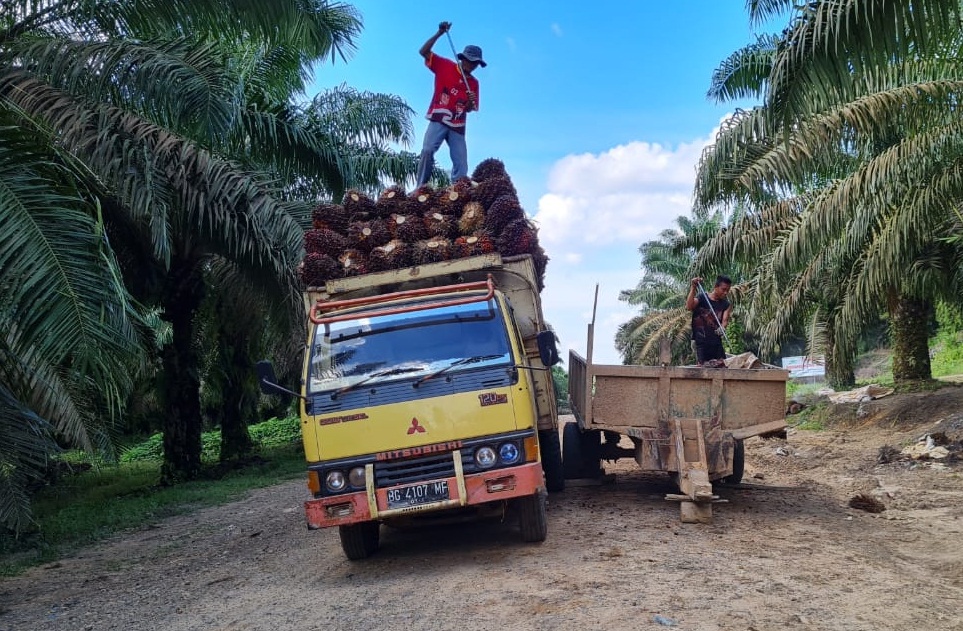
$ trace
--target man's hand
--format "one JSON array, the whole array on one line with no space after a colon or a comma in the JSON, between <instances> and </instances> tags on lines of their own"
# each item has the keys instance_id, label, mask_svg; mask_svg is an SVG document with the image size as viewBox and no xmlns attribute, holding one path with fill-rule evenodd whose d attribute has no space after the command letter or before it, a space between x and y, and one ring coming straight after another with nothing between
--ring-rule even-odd
<instances>
[{"instance_id":1,"label":"man's hand","mask_svg":"<svg viewBox=\"0 0 963 631\"><path fill-rule=\"evenodd\" d=\"M469 110L472 111L477 110L477 100L476 96L473 91L467 91L467 95Z\"/></svg>"},{"instance_id":2,"label":"man's hand","mask_svg":"<svg viewBox=\"0 0 963 631\"><path fill-rule=\"evenodd\" d=\"M439 35L445 33L449 31L451 27L451 22L444 21L439 24L438 31Z\"/></svg>"},{"instance_id":3,"label":"man's hand","mask_svg":"<svg viewBox=\"0 0 963 631\"><path fill-rule=\"evenodd\" d=\"M717 336L721 338L724 334L725 332L723 328L721 327L717 327L714 332Z\"/></svg>"},{"instance_id":4,"label":"man's hand","mask_svg":"<svg viewBox=\"0 0 963 631\"><path fill-rule=\"evenodd\" d=\"M703 279L700 277L696 277L691 279L691 285L694 289L695 288L701 283Z\"/></svg>"}]
</instances>

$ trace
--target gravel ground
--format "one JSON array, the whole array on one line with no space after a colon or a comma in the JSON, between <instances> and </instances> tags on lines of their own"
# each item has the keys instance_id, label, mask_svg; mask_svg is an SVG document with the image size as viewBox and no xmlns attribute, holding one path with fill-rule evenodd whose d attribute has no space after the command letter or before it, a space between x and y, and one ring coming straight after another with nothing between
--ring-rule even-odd
<instances>
[{"instance_id":1,"label":"gravel ground","mask_svg":"<svg viewBox=\"0 0 963 631\"><path fill-rule=\"evenodd\" d=\"M790 433L788 440L747 440L747 480L758 488L720 490L729 503L715 506L713 525L680 524L677 505L662 499L672 488L664 475L640 473L632 461L605 466L615 481L599 486L572 486L549 501L549 538L541 545L522 544L512 514L482 522L401 530L382 527L382 550L366 562L345 560L336 530L306 531L301 506L307 494L302 481L256 491L243 501L168 519L79 552L76 556L0 581L0 630L233 630L388 629L463 630L468 622L506 629L573 629L799 630L963 629L963 476L953 466L943 470L904 461L876 465L878 447L911 442L939 419L940 410L930 405L926 417L887 422L884 409L871 421L842 430ZM871 494L887 506L876 515L847 507L855 493ZM963 410L963 388L943 407Z\"/></svg>"}]
</instances>

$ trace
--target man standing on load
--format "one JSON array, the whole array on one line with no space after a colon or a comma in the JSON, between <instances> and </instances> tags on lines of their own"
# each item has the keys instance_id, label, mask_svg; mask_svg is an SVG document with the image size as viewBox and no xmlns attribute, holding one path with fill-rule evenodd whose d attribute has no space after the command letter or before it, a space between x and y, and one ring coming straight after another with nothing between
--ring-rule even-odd
<instances>
[{"instance_id":1,"label":"man standing on load","mask_svg":"<svg viewBox=\"0 0 963 631\"><path fill-rule=\"evenodd\" d=\"M434 74L434 92L427 116L430 122L426 131L417 174L417 186L423 186L430 178L434 163L434 155L443 142L447 142L452 163L452 181L468 175L467 148L465 138L465 126L467 113L478 109L479 83L472 73L478 66L483 67L487 65L482 56L482 50L478 46L468 45L457 56L458 62L433 54L432 48L438 39L450 29L450 22L441 22L436 33L423 44L419 51L427 66Z\"/></svg>"},{"instance_id":2,"label":"man standing on load","mask_svg":"<svg viewBox=\"0 0 963 631\"><path fill-rule=\"evenodd\" d=\"M692 311L692 337L695 347L698 364L716 367L724 366L726 356L723 344L724 331L728 323L732 308L727 298L732 283L730 277L719 275L711 292L698 291L703 278L697 277L692 279L685 304L687 310Z\"/></svg>"}]
</instances>

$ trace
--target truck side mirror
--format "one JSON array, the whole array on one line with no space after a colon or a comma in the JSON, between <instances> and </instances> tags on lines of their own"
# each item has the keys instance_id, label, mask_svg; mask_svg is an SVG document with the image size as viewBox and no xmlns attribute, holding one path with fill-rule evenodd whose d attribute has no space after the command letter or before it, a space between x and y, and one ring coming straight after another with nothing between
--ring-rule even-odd
<instances>
[{"instance_id":1,"label":"truck side mirror","mask_svg":"<svg viewBox=\"0 0 963 631\"><path fill-rule=\"evenodd\" d=\"M538 333L536 338L540 359L544 366L549 367L556 365L560 362L560 358L556 343L556 338L554 332L550 330L546 330Z\"/></svg>"},{"instance_id":2,"label":"truck side mirror","mask_svg":"<svg viewBox=\"0 0 963 631\"><path fill-rule=\"evenodd\" d=\"M262 360L255 363L255 370L258 380L259 387L262 393L270 395L280 394L284 392L277 383L277 380L273 366L271 362L267 360Z\"/></svg>"},{"instance_id":3,"label":"truck side mirror","mask_svg":"<svg viewBox=\"0 0 963 631\"><path fill-rule=\"evenodd\" d=\"M279 385L271 362L267 360L262 360L255 363L255 370L261 392L268 395L288 394L308 402L308 399L302 395Z\"/></svg>"}]
</instances>

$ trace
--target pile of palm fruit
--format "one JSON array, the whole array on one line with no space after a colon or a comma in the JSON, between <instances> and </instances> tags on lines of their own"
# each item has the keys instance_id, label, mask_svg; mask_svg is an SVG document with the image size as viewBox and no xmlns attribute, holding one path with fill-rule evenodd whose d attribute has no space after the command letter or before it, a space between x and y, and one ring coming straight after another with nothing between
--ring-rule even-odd
<instances>
[{"instance_id":1,"label":"pile of palm fruit","mask_svg":"<svg viewBox=\"0 0 963 631\"><path fill-rule=\"evenodd\" d=\"M305 286L319 286L333 279L497 252L504 257L525 254L532 255L541 290L548 258L538 242L537 229L527 217L519 202L515 188L501 161L491 158L480 163L469 178L463 178L446 188L438 190L423 186L408 194L402 187L391 186L374 199L356 190L348 190L341 204L322 203L312 212L313 227L305 232L305 256L300 272Z\"/></svg>"}]
</instances>

